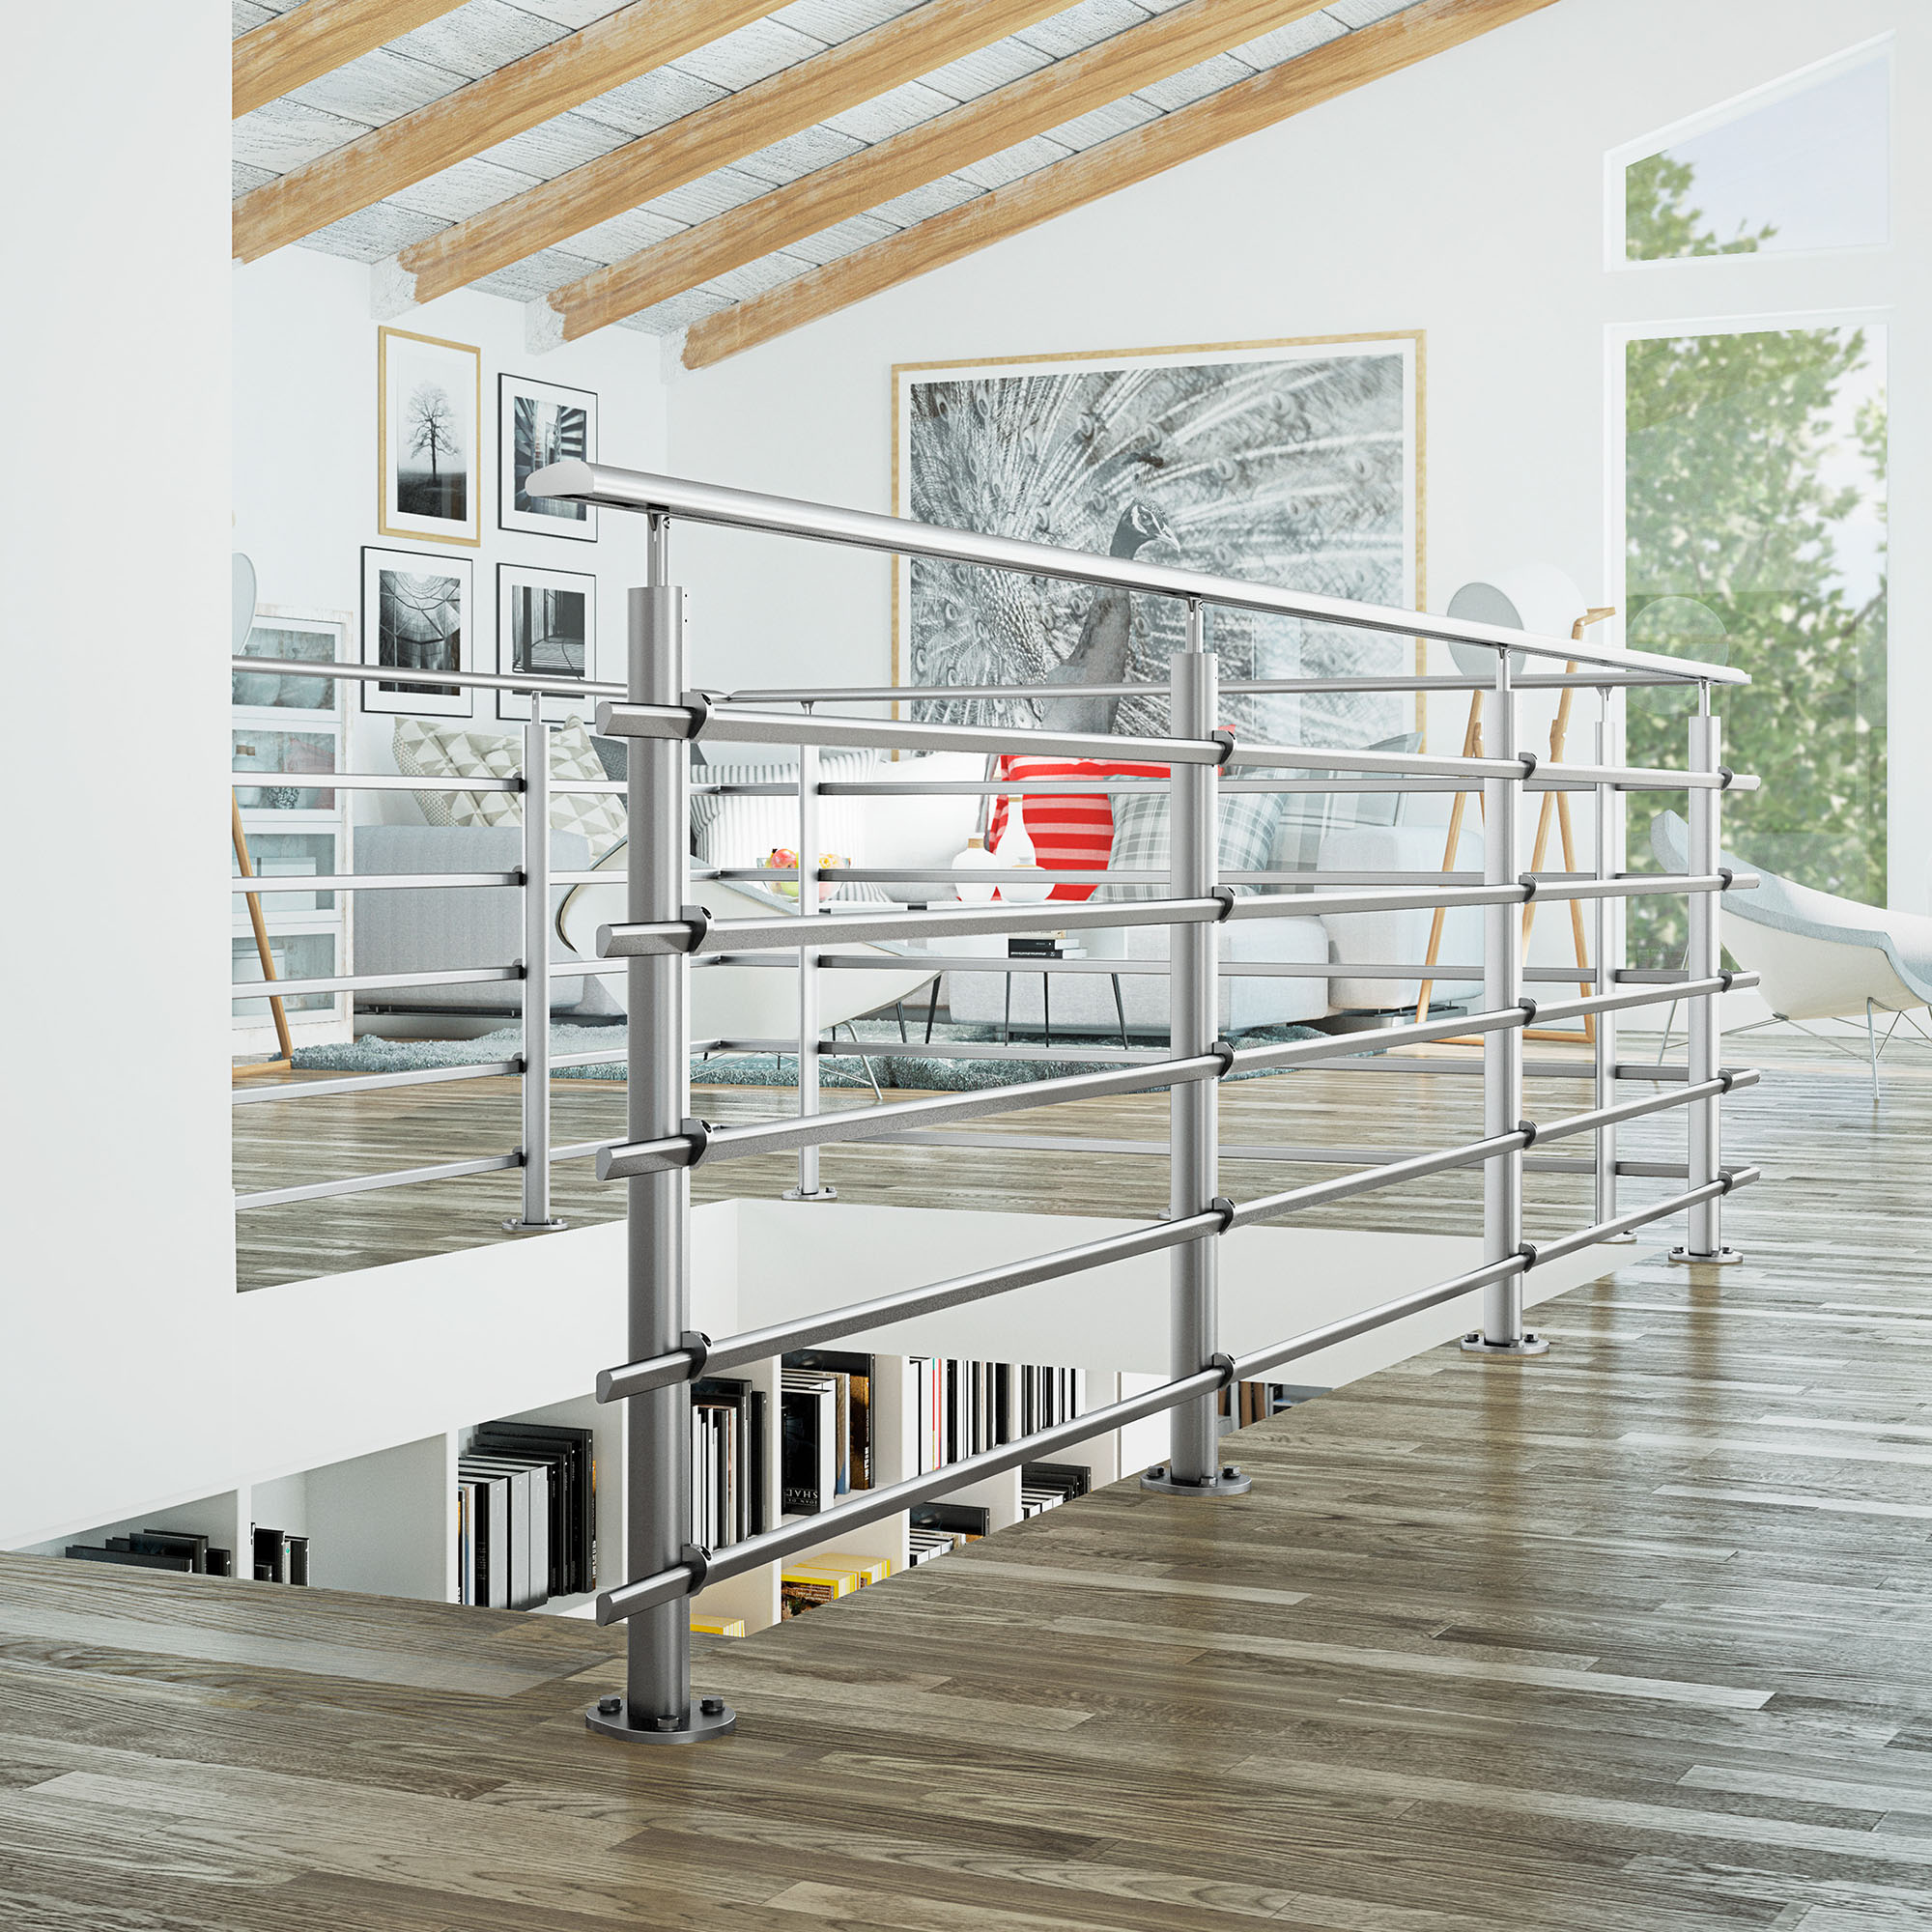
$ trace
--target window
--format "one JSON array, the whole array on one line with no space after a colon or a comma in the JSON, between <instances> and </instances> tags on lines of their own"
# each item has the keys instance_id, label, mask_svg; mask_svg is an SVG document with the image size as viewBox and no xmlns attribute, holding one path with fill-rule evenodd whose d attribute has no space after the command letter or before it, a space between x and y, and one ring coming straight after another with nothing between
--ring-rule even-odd
<instances>
[{"instance_id":1,"label":"window","mask_svg":"<svg viewBox=\"0 0 1932 1932\"><path fill-rule=\"evenodd\" d=\"M1612 251L1626 264L1703 256L1885 245L1889 238L1889 43L1868 43L1614 153L1610 157L1612 203L1621 202L1622 249L1615 249L1617 219L1612 220Z\"/></svg>"},{"instance_id":2,"label":"window","mask_svg":"<svg viewBox=\"0 0 1932 1932\"><path fill-rule=\"evenodd\" d=\"M1729 795L1724 808L1724 843L1747 863L1866 903L1886 903L1886 336L1882 327L1838 325L1661 335L1625 344L1626 635L1632 646L1729 662L1750 672L1750 687L1719 692L1728 764L1776 778L1762 792ZM1629 759L1639 765L1683 762L1685 697L1632 694L1627 718ZM1629 956L1634 966L1677 965L1686 935L1682 901L1632 901ZM1681 801L1633 793L1629 810L1631 864L1651 869L1650 818L1658 809L1681 810Z\"/></svg>"}]
</instances>

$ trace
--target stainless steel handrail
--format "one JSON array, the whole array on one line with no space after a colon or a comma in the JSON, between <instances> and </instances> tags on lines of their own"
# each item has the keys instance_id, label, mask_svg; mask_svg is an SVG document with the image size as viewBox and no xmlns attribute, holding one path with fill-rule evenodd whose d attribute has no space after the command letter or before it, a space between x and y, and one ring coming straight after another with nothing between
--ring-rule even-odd
<instances>
[{"instance_id":1,"label":"stainless steel handrail","mask_svg":"<svg viewBox=\"0 0 1932 1932\"><path fill-rule=\"evenodd\" d=\"M1620 669L1648 670L1691 683L1748 682L1744 673L1730 668L1532 634L1506 627L1274 588L1242 581L1032 542L927 525L905 519L568 459L533 473L529 488L552 497L696 523L827 542L843 547L974 564L1026 575L1151 593L1208 607L1260 611L1337 626L1409 635Z\"/></svg>"}]
</instances>

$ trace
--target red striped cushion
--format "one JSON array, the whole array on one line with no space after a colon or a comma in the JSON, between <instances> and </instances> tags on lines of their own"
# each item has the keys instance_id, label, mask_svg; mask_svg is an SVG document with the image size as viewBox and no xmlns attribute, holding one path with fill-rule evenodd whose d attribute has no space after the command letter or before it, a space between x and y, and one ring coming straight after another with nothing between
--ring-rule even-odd
<instances>
[{"instance_id":1,"label":"red striped cushion","mask_svg":"<svg viewBox=\"0 0 1932 1932\"><path fill-rule=\"evenodd\" d=\"M1048 870L1103 870L1108 864L1115 831L1110 794L1054 793L1026 793L1021 798L1022 821L1039 867ZM1087 760L1029 755L1002 757L994 773L997 780L1146 778L1166 779L1167 765L1110 760ZM1009 799L997 799L987 834L987 848L997 848L1007 827ZM1081 900L1092 896L1094 886L1057 883L1048 895L1053 900Z\"/></svg>"}]
</instances>

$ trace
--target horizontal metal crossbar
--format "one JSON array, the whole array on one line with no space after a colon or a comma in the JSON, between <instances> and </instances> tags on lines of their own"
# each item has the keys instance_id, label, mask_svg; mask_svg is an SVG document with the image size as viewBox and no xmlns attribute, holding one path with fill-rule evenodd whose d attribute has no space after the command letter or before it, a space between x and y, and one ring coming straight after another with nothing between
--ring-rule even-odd
<instances>
[{"instance_id":1,"label":"horizontal metal crossbar","mask_svg":"<svg viewBox=\"0 0 1932 1932\"><path fill-rule=\"evenodd\" d=\"M705 696L720 706L783 703L923 703L971 699L1012 698L1037 702L1056 694L1037 684L986 684L979 685L750 688L727 693L707 690ZM1217 687L1222 696L1492 691L1494 677L1437 673L1389 675L1350 674L1328 677L1221 680ZM1513 690L1683 687L1684 675L1632 671L1616 672L1526 672L1510 677ZM1130 682L1079 686L1082 696L1143 697L1167 702L1171 690L1166 682Z\"/></svg>"},{"instance_id":2,"label":"horizontal metal crossbar","mask_svg":"<svg viewBox=\"0 0 1932 1932\"><path fill-rule=\"evenodd\" d=\"M524 1070L521 1055L497 1062L455 1066L404 1070L326 1080L292 1080L270 1085L236 1089L231 1104L240 1105L302 1098L318 1098L410 1086L437 1084L519 1074Z\"/></svg>"},{"instance_id":3,"label":"horizontal metal crossbar","mask_svg":"<svg viewBox=\"0 0 1932 1932\"><path fill-rule=\"evenodd\" d=\"M1388 910L1521 903L1532 897L1558 899L1618 898L1751 889L1758 883L1756 874L1659 875L1602 880L1293 895L1284 906L1279 895L1187 898L974 906L918 912L895 910L838 916L838 936L846 942L900 940L966 934L1017 934L1041 930L1213 923L1226 919L1299 917ZM798 914L713 922L705 919L600 925L598 935L599 957L623 958L673 952L699 953L800 946Z\"/></svg>"},{"instance_id":4,"label":"horizontal metal crossbar","mask_svg":"<svg viewBox=\"0 0 1932 1932\"><path fill-rule=\"evenodd\" d=\"M1688 682L1743 683L1749 680L1735 668L1537 635L1500 626L1281 589L1228 578L988 534L957 530L897 518L567 459L546 467L530 480L546 497L898 554L928 557L1176 598L1194 605L1264 611L1354 629L1417 636L1628 670L1647 670Z\"/></svg>"},{"instance_id":5,"label":"horizontal metal crossbar","mask_svg":"<svg viewBox=\"0 0 1932 1932\"><path fill-rule=\"evenodd\" d=\"M519 964L501 967L453 969L392 974L354 975L239 982L230 988L234 999L289 998L316 994L497 982L521 979L523 970ZM570 976L586 969L570 968Z\"/></svg>"},{"instance_id":6,"label":"horizontal metal crossbar","mask_svg":"<svg viewBox=\"0 0 1932 1932\"><path fill-rule=\"evenodd\" d=\"M908 952L899 956L903 963L925 971L1130 977L1165 977L1170 969L1167 958L1041 957ZM1221 977L1418 980L1426 976L1440 984L1482 980L1482 967L1474 964L1307 961L1240 961L1222 959L1215 968ZM819 951L816 963L822 970L877 972L890 969L878 953L842 953ZM796 972L796 961L776 952L709 954L714 964ZM1573 985L1596 981L1595 966L1524 968L1525 980Z\"/></svg>"},{"instance_id":7,"label":"horizontal metal crossbar","mask_svg":"<svg viewBox=\"0 0 1932 1932\"><path fill-rule=\"evenodd\" d=\"M377 1191L400 1186L480 1174L522 1166L522 1154L514 1152L238 1195L232 1204L237 1212L305 1201Z\"/></svg>"},{"instance_id":8,"label":"horizontal metal crossbar","mask_svg":"<svg viewBox=\"0 0 1932 1932\"><path fill-rule=\"evenodd\" d=\"M299 875L233 877L231 895L252 895L264 893L322 892L371 890L440 889L466 887L522 887L526 876L521 869L500 872Z\"/></svg>"},{"instance_id":9,"label":"horizontal metal crossbar","mask_svg":"<svg viewBox=\"0 0 1932 1932\"><path fill-rule=\"evenodd\" d=\"M232 772L232 789L259 787L268 782L297 781L300 790L399 790L443 792L521 793L525 788L521 776L506 779L433 778L384 774L244 772Z\"/></svg>"},{"instance_id":10,"label":"horizontal metal crossbar","mask_svg":"<svg viewBox=\"0 0 1932 1932\"><path fill-rule=\"evenodd\" d=\"M453 687L489 689L557 696L622 695L623 685L586 679L453 669L419 669L386 666L363 666L338 662L242 656L231 656L231 670L248 673L279 673L301 677L390 684L412 689Z\"/></svg>"},{"instance_id":11,"label":"horizontal metal crossbar","mask_svg":"<svg viewBox=\"0 0 1932 1932\"><path fill-rule=\"evenodd\" d=\"M602 1594L596 1605L597 1621L606 1626L780 1558L835 1541L837 1536L1068 1446L1167 1409L1418 1313L1593 1243L1667 1216L1759 1179L1759 1169L1746 1168L1711 1183L1589 1228L1557 1242L1510 1256L1391 1299L1287 1340L1098 1408L980 1454L872 1492L706 1556L700 1566L682 1562Z\"/></svg>"},{"instance_id":12,"label":"horizontal metal crossbar","mask_svg":"<svg viewBox=\"0 0 1932 1932\"><path fill-rule=\"evenodd\" d=\"M921 1129L880 1135L867 1146L944 1146L1004 1151L1033 1151L1168 1158L1172 1150L1169 1140L1140 1140L991 1132L987 1133ZM1355 1166L1407 1158L1421 1151L1383 1147L1350 1147L1259 1146L1222 1143L1218 1149L1218 1159L1284 1165ZM1526 1172L1583 1174L1595 1172L1595 1161L1585 1158L1525 1154L1523 1164Z\"/></svg>"}]
</instances>

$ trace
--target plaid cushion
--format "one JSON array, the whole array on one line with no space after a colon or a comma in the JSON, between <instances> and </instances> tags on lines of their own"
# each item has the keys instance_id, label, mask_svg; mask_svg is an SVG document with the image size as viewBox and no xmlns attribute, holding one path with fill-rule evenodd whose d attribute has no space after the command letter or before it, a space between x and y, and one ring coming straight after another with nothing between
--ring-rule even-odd
<instances>
[{"instance_id":1,"label":"plaid cushion","mask_svg":"<svg viewBox=\"0 0 1932 1932\"><path fill-rule=\"evenodd\" d=\"M1366 826L1385 826L1397 823L1406 794L1391 792L1310 792L1285 795L1270 863L1277 869L1315 871L1321 842L1328 831ZM1379 753L1414 753L1421 749L1421 733L1407 733L1389 738L1365 748ZM1317 774L1283 773L1294 777L1313 777ZM1334 774L1338 781L1350 775Z\"/></svg>"},{"instance_id":2,"label":"plaid cushion","mask_svg":"<svg viewBox=\"0 0 1932 1932\"><path fill-rule=\"evenodd\" d=\"M1021 820L1038 866L1045 870L1104 870L1109 864L1115 837L1115 813L1110 793L1088 794L1038 793L1020 796ZM1111 760L1089 760L1020 754L1001 758L994 769L997 780L1146 778L1165 780L1169 771L1165 765ZM988 850L998 849L1007 828L1010 798L997 799L985 838ZM1094 887L1065 883L1054 885L1048 896L1054 900L1082 900L1093 895Z\"/></svg>"},{"instance_id":3,"label":"plaid cushion","mask_svg":"<svg viewBox=\"0 0 1932 1932\"><path fill-rule=\"evenodd\" d=\"M1117 795L1114 812L1115 834L1110 860L1110 870L1166 872L1171 861L1170 795L1164 789L1141 794ZM1218 862L1220 873L1267 869L1281 805L1279 795L1256 793L1219 793ZM1097 900L1144 900L1171 896L1166 884L1102 883L1092 895ZM1234 892L1247 895L1260 890L1252 886L1235 886Z\"/></svg>"},{"instance_id":4,"label":"plaid cushion","mask_svg":"<svg viewBox=\"0 0 1932 1932\"><path fill-rule=\"evenodd\" d=\"M522 770L524 755L523 736L456 727L434 719L398 717L391 745L399 773L411 777L506 778ZM593 863L625 834L625 813L621 800L613 794L576 792L565 788L573 779L603 782L606 775L582 720L574 716L550 733L551 828L583 834L590 846ZM414 794L427 821L434 825L491 825L523 823L523 799L517 792L424 792Z\"/></svg>"}]
</instances>

